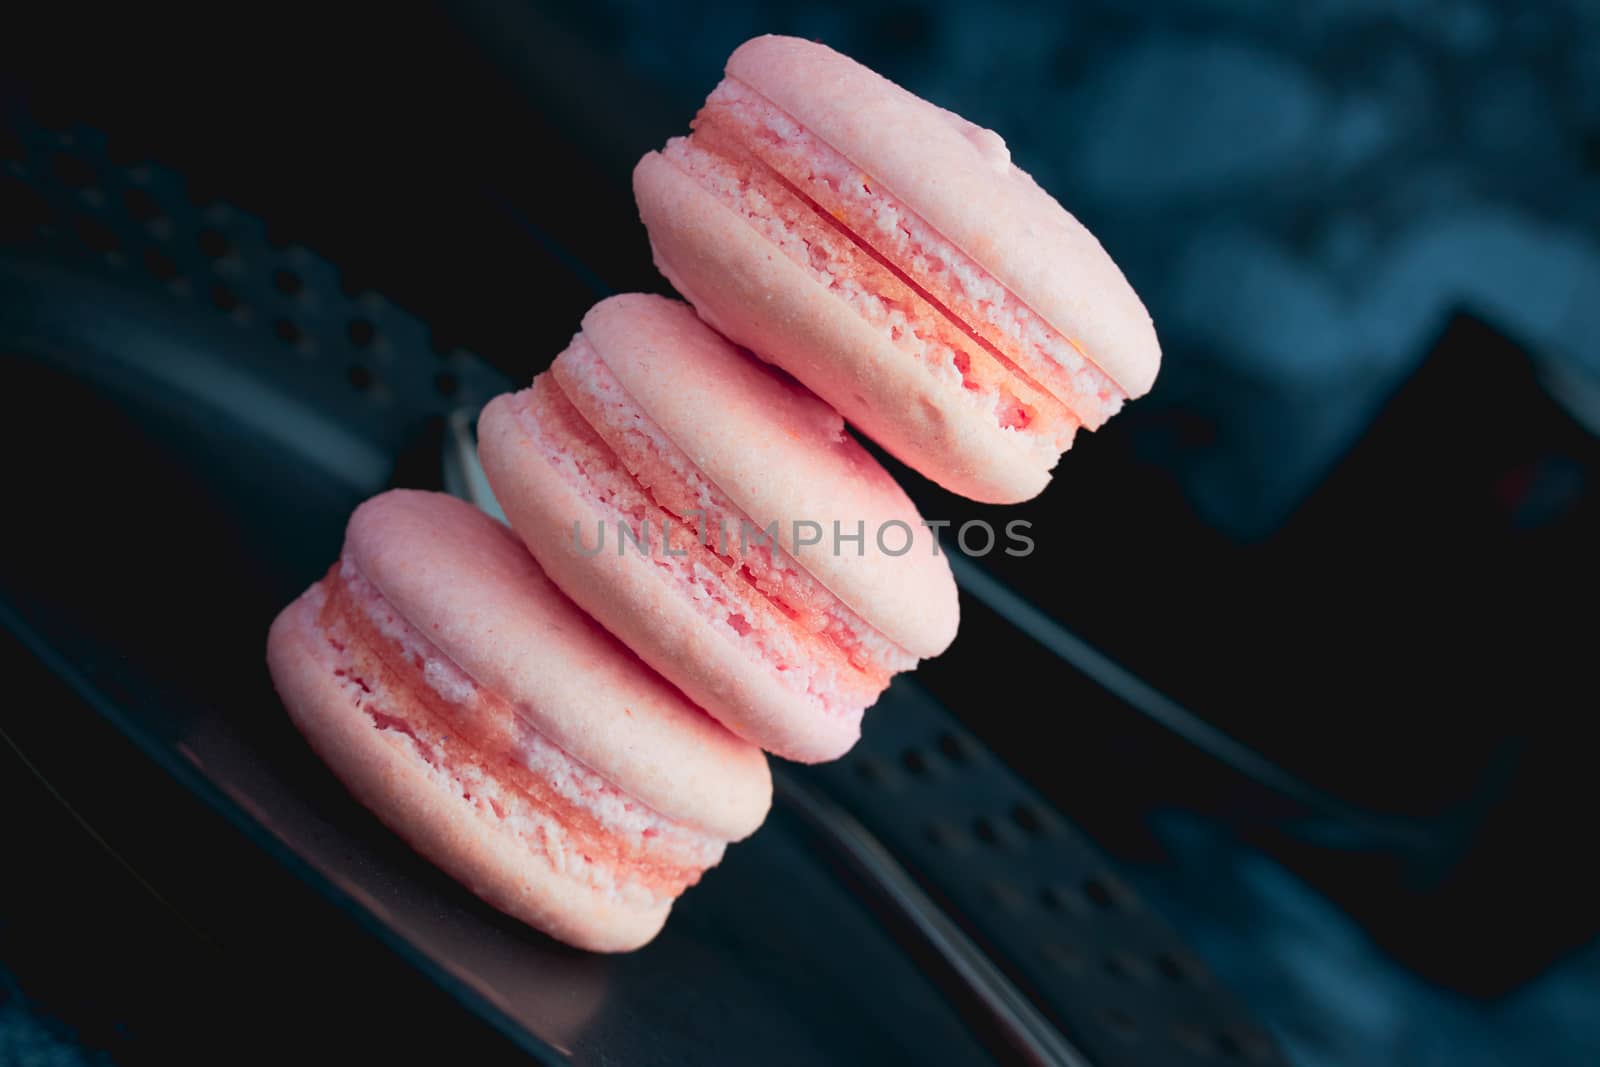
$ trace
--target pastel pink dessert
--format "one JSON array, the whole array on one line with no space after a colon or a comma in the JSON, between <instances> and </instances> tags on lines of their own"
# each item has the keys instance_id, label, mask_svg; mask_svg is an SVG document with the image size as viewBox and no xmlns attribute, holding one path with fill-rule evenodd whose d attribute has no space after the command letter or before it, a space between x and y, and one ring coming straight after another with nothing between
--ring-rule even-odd
<instances>
[{"instance_id":1,"label":"pastel pink dessert","mask_svg":"<svg viewBox=\"0 0 1600 1067\"><path fill-rule=\"evenodd\" d=\"M479 451L490 484L511 522L553 581L650 664L739 736L787 758L809 762L837 758L858 739L862 714L897 673L946 648L959 622L956 592L947 561L901 489L845 430L839 416L806 391L750 360L674 300L636 294L610 298L590 310L570 347L523 392L494 399L479 420Z\"/></svg>"},{"instance_id":2,"label":"pastel pink dessert","mask_svg":"<svg viewBox=\"0 0 1600 1067\"><path fill-rule=\"evenodd\" d=\"M757 829L770 805L771 777L761 752L731 735L646 668L553 588L509 530L463 502L437 494L394 490L368 501L352 515L340 561L275 620L268 639L269 671L294 723L350 791L411 845L490 904L574 946L596 951L626 951L649 941L663 925L674 899L720 860L726 844Z\"/></svg>"},{"instance_id":3,"label":"pastel pink dessert","mask_svg":"<svg viewBox=\"0 0 1600 1067\"><path fill-rule=\"evenodd\" d=\"M783 367L901 460L950 490L987 502L1013 503L1037 495L1080 426L1095 429L1154 383L1161 354L1148 314L1114 263L1090 233L1013 163L1001 137L927 102L823 45L770 35L742 44L685 137L642 159L633 175L636 197L658 267L706 320L731 339Z\"/></svg>"}]
</instances>

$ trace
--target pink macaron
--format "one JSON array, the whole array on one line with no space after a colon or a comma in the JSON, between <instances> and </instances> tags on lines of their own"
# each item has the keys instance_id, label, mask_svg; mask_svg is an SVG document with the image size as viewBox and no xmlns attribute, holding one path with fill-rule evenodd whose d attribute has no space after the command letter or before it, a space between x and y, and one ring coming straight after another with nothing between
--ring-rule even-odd
<instances>
[{"instance_id":1,"label":"pink macaron","mask_svg":"<svg viewBox=\"0 0 1600 1067\"><path fill-rule=\"evenodd\" d=\"M560 594L506 527L454 498L429 493L393 490L361 505L349 522L342 555L329 573L281 613L270 629L267 664L292 720L350 791L414 848L495 907L575 946L598 952L637 948L658 933L676 897L721 859L726 844L754 832L770 807L771 779L764 757L685 700Z\"/></svg>"},{"instance_id":2,"label":"pink macaron","mask_svg":"<svg viewBox=\"0 0 1600 1067\"><path fill-rule=\"evenodd\" d=\"M636 294L607 299L590 310L573 342L527 390L491 401L479 421L479 452L493 491L514 527L556 585L734 733L780 756L808 762L836 758L858 739L861 716L895 674L944 649L955 635L959 615L955 585L936 539L893 479L846 431L838 415L808 392L737 350L676 301Z\"/></svg>"},{"instance_id":3,"label":"pink macaron","mask_svg":"<svg viewBox=\"0 0 1600 1067\"><path fill-rule=\"evenodd\" d=\"M741 45L693 124L693 134L644 157L633 175L636 196L658 267L704 318L731 339L786 369L899 459L951 491L985 502L1014 503L1038 494L1079 427L1098 428L1128 400L1152 388L1161 354L1147 311L1095 237L1015 165L1001 137L919 98L822 44L768 35Z\"/></svg>"}]
</instances>

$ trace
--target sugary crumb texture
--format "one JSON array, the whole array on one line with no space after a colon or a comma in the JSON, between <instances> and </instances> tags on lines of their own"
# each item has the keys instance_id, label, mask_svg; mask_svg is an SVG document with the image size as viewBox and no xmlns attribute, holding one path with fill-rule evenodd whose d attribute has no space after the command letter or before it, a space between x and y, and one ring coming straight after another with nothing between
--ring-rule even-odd
<instances>
[{"instance_id":1,"label":"sugary crumb texture","mask_svg":"<svg viewBox=\"0 0 1600 1067\"><path fill-rule=\"evenodd\" d=\"M748 85L730 76L713 91L694 123L692 136L671 140L661 154L752 225L782 253L857 312L898 349L965 392L968 403L1051 465L1080 426L1096 429L1121 408L1127 396L1076 344L1029 308L990 273L850 161Z\"/></svg>"},{"instance_id":2,"label":"sugary crumb texture","mask_svg":"<svg viewBox=\"0 0 1600 1067\"><path fill-rule=\"evenodd\" d=\"M648 541L647 557L657 574L697 608L701 617L720 635L769 668L780 682L820 713L857 720L882 691L894 673L914 667L917 659L853 612L782 548L758 536L739 537L740 529L757 527L631 399L586 337L580 334L547 372L515 398L515 413L542 456L593 509L613 536L622 525ZM601 534L593 529L577 533L589 549Z\"/></svg>"},{"instance_id":3,"label":"sugary crumb texture","mask_svg":"<svg viewBox=\"0 0 1600 1067\"><path fill-rule=\"evenodd\" d=\"M477 817L499 832L512 834L526 846L529 859L625 907L648 909L675 898L721 859L726 841L664 817L583 765L533 728L503 698L479 685L396 611L346 555L312 591L318 652L351 702L389 742L420 762L440 789L470 805Z\"/></svg>"}]
</instances>

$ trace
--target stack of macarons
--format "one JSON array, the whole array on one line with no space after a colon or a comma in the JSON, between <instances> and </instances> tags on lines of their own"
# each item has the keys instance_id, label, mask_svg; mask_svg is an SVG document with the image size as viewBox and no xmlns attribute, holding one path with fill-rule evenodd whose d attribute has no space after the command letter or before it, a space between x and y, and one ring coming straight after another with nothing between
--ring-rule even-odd
<instances>
[{"instance_id":1,"label":"stack of macarons","mask_svg":"<svg viewBox=\"0 0 1600 1067\"><path fill-rule=\"evenodd\" d=\"M846 422L940 485L983 502L1017 502L1037 494L1079 427L1094 428L1153 382L1160 354L1144 308L1094 238L1010 161L1002 141L816 43L766 36L739 47L689 135L643 158L634 187L658 266L690 304L632 293L592 307L568 348L525 390L495 398L479 419L479 458L511 528L448 496L395 490L365 503L353 514L339 561L272 624L268 665L292 719L351 792L412 845L491 904L568 943L600 952L636 948L658 932L674 899L764 819L772 793L764 751L805 763L839 758L859 737L861 717L896 674L947 648L958 626L957 590L936 538L897 483L844 428Z\"/></svg>"}]
</instances>

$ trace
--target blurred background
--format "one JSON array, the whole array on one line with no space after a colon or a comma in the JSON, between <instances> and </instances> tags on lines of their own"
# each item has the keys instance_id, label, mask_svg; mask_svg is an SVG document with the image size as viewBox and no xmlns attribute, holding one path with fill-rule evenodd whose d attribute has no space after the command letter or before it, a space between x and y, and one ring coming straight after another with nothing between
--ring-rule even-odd
<instances>
[{"instance_id":1,"label":"blurred background","mask_svg":"<svg viewBox=\"0 0 1600 1067\"><path fill-rule=\"evenodd\" d=\"M981 563L1049 619L1169 699L1138 690L1119 702L1023 649L983 604L971 604L958 649L925 669L928 685L1112 855L1302 1064L1572 1064L1600 1062L1600 882L1589 854L1597 795L1587 721L1595 714L1600 467L1600 8L1583 0L1506 4L1483 0L1179 0L1045 4L782 3L761 5L474 0L358 10L234 4L208 21L60 8L0 28L0 241L61 243L142 284L270 326L292 350L301 340L289 290L241 313L217 248L192 272L157 225L109 226L106 212L139 215L136 193L104 199L102 173L153 159L184 172L195 205L223 198L265 218L273 248L308 248L338 264L346 292L377 291L428 323L440 390L452 389L465 351L525 380L559 351L598 292L659 288L627 189L633 161L685 127L734 45L762 31L819 39L1007 138L1014 158L1097 234L1149 305L1166 353L1156 391L1068 453L1044 497L1017 510L976 507L897 471L928 517L1032 521L1036 554ZM6 965L41 955L11 912L0 916L0 1060L70 1064L114 1055L120 1038L80 1033ZM378 373L357 328L342 358L357 388ZM996 664L1016 665L999 703Z\"/></svg>"}]
</instances>

